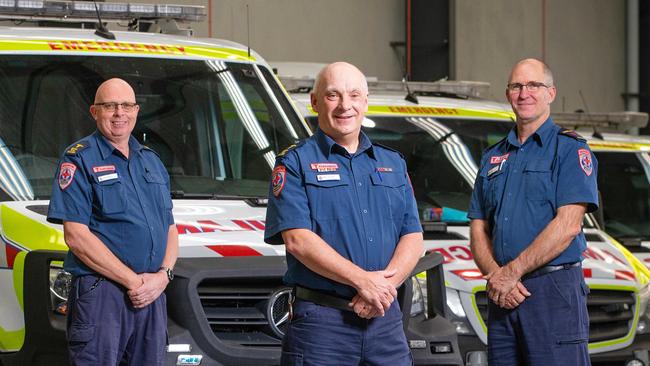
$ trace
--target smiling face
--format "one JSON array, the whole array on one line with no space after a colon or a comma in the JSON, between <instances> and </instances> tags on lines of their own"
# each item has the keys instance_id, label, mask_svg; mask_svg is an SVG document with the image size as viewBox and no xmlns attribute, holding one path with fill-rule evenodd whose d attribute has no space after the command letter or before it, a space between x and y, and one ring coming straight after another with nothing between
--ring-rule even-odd
<instances>
[{"instance_id":1,"label":"smiling face","mask_svg":"<svg viewBox=\"0 0 650 366\"><path fill-rule=\"evenodd\" d=\"M327 66L319 75L315 90L311 95L312 109L318 113L319 128L338 143L358 139L363 119L368 107L368 89L365 77L355 66L346 63L338 62Z\"/></svg>"},{"instance_id":2,"label":"smiling face","mask_svg":"<svg viewBox=\"0 0 650 366\"><path fill-rule=\"evenodd\" d=\"M94 105L90 106L90 113L96 121L98 130L114 145L122 145L127 144L131 133L134 129L139 109L137 105L130 112L126 112L120 105L113 111L108 111L98 103L136 103L134 91L129 84L120 79L111 79L101 84L96 93Z\"/></svg>"},{"instance_id":3,"label":"smiling face","mask_svg":"<svg viewBox=\"0 0 650 366\"><path fill-rule=\"evenodd\" d=\"M513 84L517 83L525 85L531 82L538 82L546 85L549 87L541 87L533 92L524 87L517 91L506 89L506 97L511 105L519 123L542 123L547 119L550 114L550 105L555 98L556 90L552 83L552 77L545 73L544 66L541 62L533 59L528 59L519 62L512 70L508 84Z\"/></svg>"}]
</instances>

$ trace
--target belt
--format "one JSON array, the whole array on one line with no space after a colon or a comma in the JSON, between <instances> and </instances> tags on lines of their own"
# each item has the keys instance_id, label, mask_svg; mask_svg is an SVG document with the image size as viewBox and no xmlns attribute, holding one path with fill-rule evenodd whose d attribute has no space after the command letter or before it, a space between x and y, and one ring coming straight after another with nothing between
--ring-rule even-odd
<instances>
[{"instance_id":1,"label":"belt","mask_svg":"<svg viewBox=\"0 0 650 366\"><path fill-rule=\"evenodd\" d=\"M351 300L347 299L310 289L299 286L295 286L295 297L299 299L312 302L316 304L333 308L345 311L353 311L348 305Z\"/></svg>"},{"instance_id":2,"label":"belt","mask_svg":"<svg viewBox=\"0 0 650 366\"><path fill-rule=\"evenodd\" d=\"M552 265L541 267L534 271L528 273L522 276L522 280L530 279L544 275L561 270L564 270L581 266L581 262L579 261L577 262L559 265Z\"/></svg>"}]
</instances>

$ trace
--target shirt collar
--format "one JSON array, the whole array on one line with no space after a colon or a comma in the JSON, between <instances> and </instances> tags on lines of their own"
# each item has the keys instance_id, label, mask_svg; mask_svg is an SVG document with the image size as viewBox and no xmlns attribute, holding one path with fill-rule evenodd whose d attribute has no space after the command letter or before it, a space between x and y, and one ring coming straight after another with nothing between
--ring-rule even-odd
<instances>
[{"instance_id":1,"label":"shirt collar","mask_svg":"<svg viewBox=\"0 0 650 366\"><path fill-rule=\"evenodd\" d=\"M112 154L116 149L101 133L99 130L96 130L94 134L102 159L105 159ZM133 152L138 152L142 149L142 145L131 135L129 138L129 150Z\"/></svg>"},{"instance_id":2,"label":"shirt collar","mask_svg":"<svg viewBox=\"0 0 650 366\"><path fill-rule=\"evenodd\" d=\"M335 142L332 138L327 135L319 128L316 131L315 136L317 143L323 154L327 157L333 152L345 155L347 151L344 147ZM354 155L368 151L369 157L370 155L373 159L375 158L373 146L368 136L361 130L359 137L359 145L357 151Z\"/></svg>"},{"instance_id":3,"label":"shirt collar","mask_svg":"<svg viewBox=\"0 0 650 366\"><path fill-rule=\"evenodd\" d=\"M550 116L531 136L540 146L544 146L549 140L552 137L554 130L553 128L554 124ZM517 147L521 146L518 139L517 134L516 126L514 126L508 134L507 139L508 143L513 146Z\"/></svg>"}]
</instances>

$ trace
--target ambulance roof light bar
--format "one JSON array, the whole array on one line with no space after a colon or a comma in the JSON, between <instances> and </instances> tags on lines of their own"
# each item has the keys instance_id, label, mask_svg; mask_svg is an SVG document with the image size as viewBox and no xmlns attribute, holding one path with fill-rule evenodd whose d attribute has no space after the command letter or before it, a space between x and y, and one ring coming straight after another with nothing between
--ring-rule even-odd
<instances>
[{"instance_id":1,"label":"ambulance roof light bar","mask_svg":"<svg viewBox=\"0 0 650 366\"><path fill-rule=\"evenodd\" d=\"M552 113L553 122L564 127L573 129L586 128L591 128L599 132L615 131L620 132L625 132L633 128L642 128L647 125L649 116L647 113L626 111L624 112L597 113L577 113L564 112Z\"/></svg>"},{"instance_id":2,"label":"ambulance roof light bar","mask_svg":"<svg viewBox=\"0 0 650 366\"><path fill-rule=\"evenodd\" d=\"M490 86L488 82L442 80L434 82L408 82L409 89L415 94L425 96L428 94L446 93L478 98L488 93ZM314 78L304 77L280 76L280 80L287 90L294 92L305 93L310 92L314 82ZM368 78L368 84L370 92L383 92L406 93L407 89L405 85L402 81L381 81Z\"/></svg>"},{"instance_id":3,"label":"ambulance roof light bar","mask_svg":"<svg viewBox=\"0 0 650 366\"><path fill-rule=\"evenodd\" d=\"M0 19L29 20L44 20L70 22L96 22L95 4L91 1L36 0L0 0ZM207 16L205 6L162 4L128 3L98 2L97 5L101 14L102 21L129 21L136 18L151 19L165 19L185 21L202 21Z\"/></svg>"}]
</instances>

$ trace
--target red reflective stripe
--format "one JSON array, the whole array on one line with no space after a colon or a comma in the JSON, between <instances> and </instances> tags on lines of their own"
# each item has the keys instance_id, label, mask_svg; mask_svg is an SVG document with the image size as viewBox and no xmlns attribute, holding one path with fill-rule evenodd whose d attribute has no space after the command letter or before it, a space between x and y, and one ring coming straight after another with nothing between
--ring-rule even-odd
<instances>
[{"instance_id":1,"label":"red reflective stripe","mask_svg":"<svg viewBox=\"0 0 650 366\"><path fill-rule=\"evenodd\" d=\"M248 220L247 222L252 225L256 228L260 230L265 230L265 226L263 222L256 220Z\"/></svg>"},{"instance_id":2,"label":"red reflective stripe","mask_svg":"<svg viewBox=\"0 0 650 366\"><path fill-rule=\"evenodd\" d=\"M243 229L253 231L254 229L253 227L249 225L243 220L232 220L234 223Z\"/></svg>"},{"instance_id":3,"label":"red reflective stripe","mask_svg":"<svg viewBox=\"0 0 650 366\"><path fill-rule=\"evenodd\" d=\"M193 225L178 223L176 225L179 234L194 233L198 233L202 231L197 227Z\"/></svg>"},{"instance_id":4,"label":"red reflective stripe","mask_svg":"<svg viewBox=\"0 0 650 366\"><path fill-rule=\"evenodd\" d=\"M17 255L21 250L9 244L5 244L6 251L7 264L9 268L13 268L13 263L14 265L15 258Z\"/></svg>"},{"instance_id":5,"label":"red reflective stripe","mask_svg":"<svg viewBox=\"0 0 650 366\"><path fill-rule=\"evenodd\" d=\"M633 272L629 271L619 270L615 270L615 278L617 279L626 280L630 280L634 281L635 280L635 276Z\"/></svg>"},{"instance_id":6,"label":"red reflective stripe","mask_svg":"<svg viewBox=\"0 0 650 366\"><path fill-rule=\"evenodd\" d=\"M482 279L483 277L482 273L477 269L461 269L457 270L451 270L451 272L457 275L465 280L473 280Z\"/></svg>"},{"instance_id":7,"label":"red reflective stripe","mask_svg":"<svg viewBox=\"0 0 650 366\"><path fill-rule=\"evenodd\" d=\"M243 245L207 245L208 248L223 256L262 256L262 254L255 250L247 246Z\"/></svg>"},{"instance_id":8,"label":"red reflective stripe","mask_svg":"<svg viewBox=\"0 0 650 366\"><path fill-rule=\"evenodd\" d=\"M587 268L583 268L583 276L586 278L591 278L592 276L592 269Z\"/></svg>"}]
</instances>

